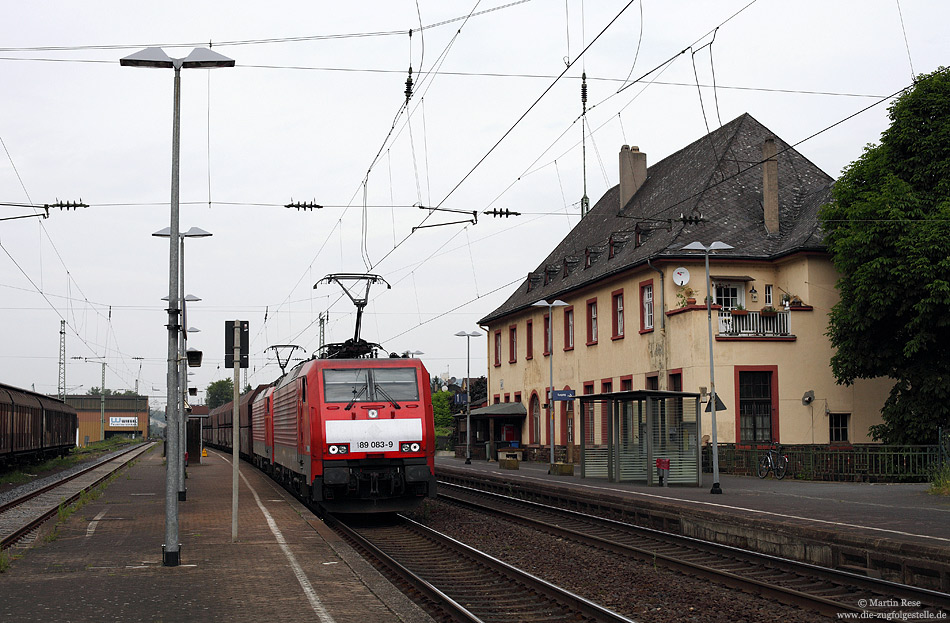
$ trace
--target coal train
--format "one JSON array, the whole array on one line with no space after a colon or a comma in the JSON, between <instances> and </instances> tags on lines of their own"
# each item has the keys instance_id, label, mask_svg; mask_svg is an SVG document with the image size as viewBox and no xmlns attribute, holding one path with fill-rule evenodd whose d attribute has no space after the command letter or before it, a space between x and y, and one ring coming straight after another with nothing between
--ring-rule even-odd
<instances>
[{"instance_id":1,"label":"coal train","mask_svg":"<svg viewBox=\"0 0 950 623\"><path fill-rule=\"evenodd\" d=\"M76 445L77 425L77 411L60 400L27 390L0 383L0 469L22 464L27 464L58 456L64 456Z\"/></svg>"},{"instance_id":2,"label":"coal train","mask_svg":"<svg viewBox=\"0 0 950 623\"><path fill-rule=\"evenodd\" d=\"M239 454L301 496L335 513L397 512L410 509L435 494L434 458L435 434L428 372L419 359L394 358L330 359L313 358L294 367L271 385L262 385L243 395L239 403ZM213 409L202 430L204 444L230 451L233 437L233 402Z\"/></svg>"}]
</instances>

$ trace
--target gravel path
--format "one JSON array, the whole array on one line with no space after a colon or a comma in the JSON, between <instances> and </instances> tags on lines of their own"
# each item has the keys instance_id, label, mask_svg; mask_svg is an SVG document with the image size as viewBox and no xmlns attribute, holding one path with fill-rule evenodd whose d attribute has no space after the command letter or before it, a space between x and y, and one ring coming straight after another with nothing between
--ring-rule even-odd
<instances>
[{"instance_id":1,"label":"gravel path","mask_svg":"<svg viewBox=\"0 0 950 623\"><path fill-rule=\"evenodd\" d=\"M527 528L441 502L427 501L423 508L410 515L415 520L635 620L644 623L688 622L711 623L750 623L782 621L792 623L806 623L824 619L820 615L769 601L761 597L744 593L633 559L624 559Z\"/></svg>"}]
</instances>

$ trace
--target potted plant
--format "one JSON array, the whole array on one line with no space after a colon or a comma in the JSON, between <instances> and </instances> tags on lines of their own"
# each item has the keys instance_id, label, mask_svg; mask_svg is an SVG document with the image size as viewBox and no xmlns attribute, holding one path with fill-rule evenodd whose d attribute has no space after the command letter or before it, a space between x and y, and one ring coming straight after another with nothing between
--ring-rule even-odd
<instances>
[{"instance_id":1,"label":"potted plant","mask_svg":"<svg viewBox=\"0 0 950 623\"><path fill-rule=\"evenodd\" d=\"M694 305L696 304L695 293L693 289L688 285L684 285L677 294L678 301L681 308L684 307Z\"/></svg>"},{"instance_id":2,"label":"potted plant","mask_svg":"<svg viewBox=\"0 0 950 623\"><path fill-rule=\"evenodd\" d=\"M734 316L743 316L747 315L748 311L741 304L737 304L734 308L731 309L731 314Z\"/></svg>"},{"instance_id":3,"label":"potted plant","mask_svg":"<svg viewBox=\"0 0 950 623\"><path fill-rule=\"evenodd\" d=\"M764 307L760 311L760 316L765 317L775 317L779 311L774 307L769 305Z\"/></svg>"}]
</instances>

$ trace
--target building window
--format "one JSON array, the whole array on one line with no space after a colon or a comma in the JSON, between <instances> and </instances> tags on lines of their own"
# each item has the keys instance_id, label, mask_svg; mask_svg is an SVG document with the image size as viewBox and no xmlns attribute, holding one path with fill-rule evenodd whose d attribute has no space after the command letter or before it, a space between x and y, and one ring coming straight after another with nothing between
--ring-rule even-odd
<instances>
[{"instance_id":1,"label":"building window","mask_svg":"<svg viewBox=\"0 0 950 623\"><path fill-rule=\"evenodd\" d=\"M745 289L743 284L728 282L716 283L714 290L715 296L713 303L721 305L724 310L730 310L735 308L740 305L744 305L744 299Z\"/></svg>"},{"instance_id":2,"label":"building window","mask_svg":"<svg viewBox=\"0 0 950 623\"><path fill-rule=\"evenodd\" d=\"M564 308L565 309L564 316L564 329L565 333L564 340L564 350L572 350L574 347L574 314L572 305Z\"/></svg>"},{"instance_id":3,"label":"building window","mask_svg":"<svg viewBox=\"0 0 950 623\"><path fill-rule=\"evenodd\" d=\"M520 404L522 401L522 396L521 392L515 392L514 395L514 402Z\"/></svg>"},{"instance_id":4,"label":"building window","mask_svg":"<svg viewBox=\"0 0 950 623\"><path fill-rule=\"evenodd\" d=\"M612 321L612 339L622 338L624 334L623 296L623 290L612 292L612 307L611 311Z\"/></svg>"},{"instance_id":5,"label":"building window","mask_svg":"<svg viewBox=\"0 0 950 623\"><path fill-rule=\"evenodd\" d=\"M659 390L659 378L658 373L649 373L645 378L645 389L650 390Z\"/></svg>"},{"instance_id":6,"label":"building window","mask_svg":"<svg viewBox=\"0 0 950 623\"><path fill-rule=\"evenodd\" d=\"M608 425L611 414L611 401L606 401L601 404L600 425L600 434L599 438L601 444L608 444ZM613 393L613 384L611 380L601 381L601 392L606 394Z\"/></svg>"},{"instance_id":7,"label":"building window","mask_svg":"<svg viewBox=\"0 0 950 623\"><path fill-rule=\"evenodd\" d=\"M501 330L496 330L494 334L494 366L501 366Z\"/></svg>"},{"instance_id":8,"label":"building window","mask_svg":"<svg viewBox=\"0 0 950 623\"><path fill-rule=\"evenodd\" d=\"M738 371L739 403L740 442L760 442L769 443L773 440L772 429L772 371Z\"/></svg>"},{"instance_id":9,"label":"building window","mask_svg":"<svg viewBox=\"0 0 950 623\"><path fill-rule=\"evenodd\" d=\"M598 340L597 323L597 302L595 298L587 301L586 309L587 311L587 345L596 344Z\"/></svg>"},{"instance_id":10,"label":"building window","mask_svg":"<svg viewBox=\"0 0 950 623\"><path fill-rule=\"evenodd\" d=\"M530 404L531 424L531 443L540 443L540 430L541 428L540 403L538 395L534 394L531 398Z\"/></svg>"},{"instance_id":11,"label":"building window","mask_svg":"<svg viewBox=\"0 0 950 623\"><path fill-rule=\"evenodd\" d=\"M509 326L509 363L513 363L517 361L517 331L516 326Z\"/></svg>"},{"instance_id":12,"label":"building window","mask_svg":"<svg viewBox=\"0 0 950 623\"><path fill-rule=\"evenodd\" d=\"M629 377L624 377L620 379L620 391L633 391L633 382L632 377L628 376Z\"/></svg>"},{"instance_id":13,"label":"building window","mask_svg":"<svg viewBox=\"0 0 950 623\"><path fill-rule=\"evenodd\" d=\"M525 358L529 360L533 359L533 320L526 320L526 353Z\"/></svg>"},{"instance_id":14,"label":"building window","mask_svg":"<svg viewBox=\"0 0 950 623\"><path fill-rule=\"evenodd\" d=\"M850 413L829 413L829 439L831 443L849 442L849 427Z\"/></svg>"},{"instance_id":15,"label":"building window","mask_svg":"<svg viewBox=\"0 0 950 623\"><path fill-rule=\"evenodd\" d=\"M646 332L653 331L654 327L654 312L653 289L653 282L650 280L640 283L641 307L641 333Z\"/></svg>"},{"instance_id":16,"label":"building window","mask_svg":"<svg viewBox=\"0 0 950 623\"><path fill-rule=\"evenodd\" d=\"M583 415L584 421L584 443L589 446L594 443L595 434L594 403L585 403ZM594 383L585 383L583 387L583 395L590 395L594 393Z\"/></svg>"},{"instance_id":17,"label":"building window","mask_svg":"<svg viewBox=\"0 0 950 623\"><path fill-rule=\"evenodd\" d=\"M770 284L765 284L765 292L764 296L765 300L765 306L773 306L773 286Z\"/></svg>"},{"instance_id":18,"label":"building window","mask_svg":"<svg viewBox=\"0 0 950 623\"><path fill-rule=\"evenodd\" d=\"M544 333L544 348L543 355L551 355L552 345L551 319L549 314L545 314L543 323Z\"/></svg>"}]
</instances>

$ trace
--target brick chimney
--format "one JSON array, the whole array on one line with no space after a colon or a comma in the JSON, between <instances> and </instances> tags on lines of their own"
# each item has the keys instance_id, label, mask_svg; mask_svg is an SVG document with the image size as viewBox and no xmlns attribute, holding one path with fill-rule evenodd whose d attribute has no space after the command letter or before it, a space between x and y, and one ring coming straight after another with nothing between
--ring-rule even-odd
<instances>
[{"instance_id":1,"label":"brick chimney","mask_svg":"<svg viewBox=\"0 0 950 623\"><path fill-rule=\"evenodd\" d=\"M624 145L620 152L619 160L620 182L620 209L623 209L647 178L647 165L646 154L639 151L637 146Z\"/></svg>"},{"instance_id":2,"label":"brick chimney","mask_svg":"<svg viewBox=\"0 0 950 623\"><path fill-rule=\"evenodd\" d=\"M763 171L763 202L765 227L768 234L778 234L780 225L779 216L778 175L776 153L777 149L774 139L770 138L764 142L762 147Z\"/></svg>"}]
</instances>

